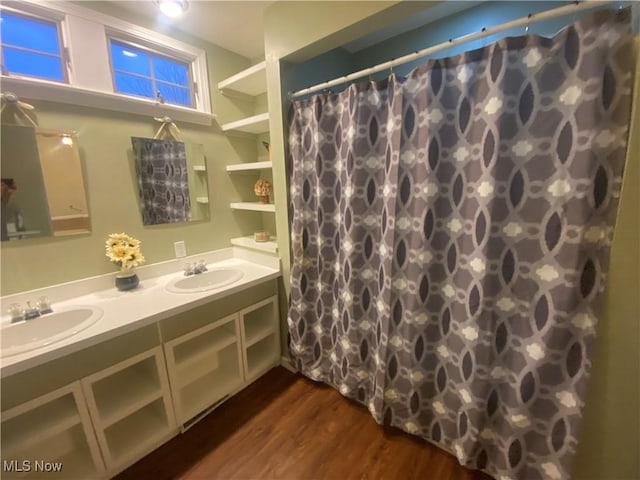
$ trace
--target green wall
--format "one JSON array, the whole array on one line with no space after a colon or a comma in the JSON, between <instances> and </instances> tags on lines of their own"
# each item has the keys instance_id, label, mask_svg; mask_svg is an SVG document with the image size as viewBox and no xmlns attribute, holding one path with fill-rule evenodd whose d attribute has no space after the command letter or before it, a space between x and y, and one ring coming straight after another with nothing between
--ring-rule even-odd
<instances>
[{"instance_id":1,"label":"green wall","mask_svg":"<svg viewBox=\"0 0 640 480\"><path fill-rule=\"evenodd\" d=\"M574 471L576 479L611 480L634 480L640 478L640 274L640 77L640 35L636 35L635 42L636 74L634 84L634 98L627 158L612 249L604 305L597 329L598 335L591 379L589 384L580 443Z\"/></svg>"},{"instance_id":2,"label":"green wall","mask_svg":"<svg viewBox=\"0 0 640 480\"><path fill-rule=\"evenodd\" d=\"M627 480L640 479L640 341L640 284L639 232L640 138L640 110L637 97L640 85L636 76L636 97L633 130L613 245L605 306L598 329L598 343L584 416L583 429L576 459L574 478L585 480ZM428 9L425 2L406 2L396 5L391 2L342 2L329 5L316 2L277 2L267 10L265 18L265 46L267 65L272 144L274 151L274 181L279 192L287 191L284 164L286 133L284 123L288 109L287 90L309 84L291 77L298 64L340 47L370 31L382 28L417 11L403 8ZM278 200L278 232L287 231L286 200L283 195ZM289 258L283 254L284 290L289 291ZM289 238L279 234L280 251L289 252ZM353 60L361 68L364 57L354 53ZM325 72L315 82L333 78ZM498 2L493 7L502 9L506 5ZM283 332L287 328L283 319ZM488 19L494 18L489 11Z\"/></svg>"},{"instance_id":3,"label":"green wall","mask_svg":"<svg viewBox=\"0 0 640 480\"><path fill-rule=\"evenodd\" d=\"M219 95L217 82L249 66L249 60L221 48L182 34L165 30L164 33L206 50L213 111L218 121L207 127L178 122L184 141L202 144L209 168L207 172L210 196L210 217L207 221L155 226L143 226L139 211L130 140L131 136L152 137L160 125L149 117L42 101L29 101L35 106L40 127L77 131L87 189L92 229L90 234L70 237L33 239L1 243L1 291L3 295L116 271L117 266L109 262L104 253L104 241L109 233L124 231L140 239L147 264L174 259L173 241L185 240L188 255L228 247L230 238L249 234L262 227L262 215L257 212L233 212L228 205L230 201L239 201L252 191L252 179L242 178L231 180L225 169L226 164L242 162L259 154L256 139L229 137L221 133L219 125L254 114L253 104L234 101ZM80 2L84 5L152 29L156 27L116 10L104 2Z\"/></svg>"}]
</instances>

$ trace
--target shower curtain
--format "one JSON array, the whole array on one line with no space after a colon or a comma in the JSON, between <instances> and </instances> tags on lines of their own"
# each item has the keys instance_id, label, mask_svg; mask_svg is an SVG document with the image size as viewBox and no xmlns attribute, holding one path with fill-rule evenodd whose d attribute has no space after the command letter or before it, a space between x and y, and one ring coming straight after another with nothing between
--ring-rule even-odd
<instances>
[{"instance_id":1,"label":"shower curtain","mask_svg":"<svg viewBox=\"0 0 640 480\"><path fill-rule=\"evenodd\" d=\"M189 221L191 220L191 207L189 194L187 162L184 143L166 140L132 137L132 144L134 155L143 220L144 225L151 225Z\"/></svg>"},{"instance_id":2,"label":"shower curtain","mask_svg":"<svg viewBox=\"0 0 640 480\"><path fill-rule=\"evenodd\" d=\"M290 128L292 263L289 326L291 355L298 369L310 378L328 383L368 407L375 420L420 436L452 452L463 465L483 470L500 479L569 478L595 337L596 316L603 289L625 155L630 103L630 12L596 11L548 39L535 36L505 38L490 46L445 59L429 61L406 77L352 85L340 94L319 95L294 103Z\"/></svg>"}]
</instances>

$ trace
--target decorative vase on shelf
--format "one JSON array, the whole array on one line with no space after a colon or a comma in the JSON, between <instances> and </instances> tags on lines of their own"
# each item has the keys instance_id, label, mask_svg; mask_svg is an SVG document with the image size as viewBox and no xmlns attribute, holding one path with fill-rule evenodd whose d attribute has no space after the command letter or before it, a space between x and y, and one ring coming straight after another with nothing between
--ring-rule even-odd
<instances>
[{"instance_id":1,"label":"decorative vase on shelf","mask_svg":"<svg viewBox=\"0 0 640 480\"><path fill-rule=\"evenodd\" d=\"M260 179L254 184L254 193L258 198L260 204L269 204L269 197L273 191L271 183L268 180Z\"/></svg>"},{"instance_id":2,"label":"decorative vase on shelf","mask_svg":"<svg viewBox=\"0 0 640 480\"><path fill-rule=\"evenodd\" d=\"M139 285L139 279L136 272L134 268L122 268L119 273L116 274L115 281L116 288L121 291L126 291L134 289Z\"/></svg>"}]
</instances>

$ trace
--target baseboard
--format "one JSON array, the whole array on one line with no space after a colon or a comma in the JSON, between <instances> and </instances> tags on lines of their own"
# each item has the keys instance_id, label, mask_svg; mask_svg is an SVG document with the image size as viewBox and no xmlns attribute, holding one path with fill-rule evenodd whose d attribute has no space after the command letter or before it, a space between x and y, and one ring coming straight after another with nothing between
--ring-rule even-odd
<instances>
[{"instance_id":1,"label":"baseboard","mask_svg":"<svg viewBox=\"0 0 640 480\"><path fill-rule=\"evenodd\" d=\"M294 366L290 358L283 356L281 356L281 360L280 365L293 373L297 373L297 369Z\"/></svg>"}]
</instances>

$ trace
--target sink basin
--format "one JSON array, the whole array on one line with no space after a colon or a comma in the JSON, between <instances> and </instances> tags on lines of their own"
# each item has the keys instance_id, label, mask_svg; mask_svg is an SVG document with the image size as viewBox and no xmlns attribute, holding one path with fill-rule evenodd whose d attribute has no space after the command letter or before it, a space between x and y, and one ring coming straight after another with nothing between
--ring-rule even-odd
<instances>
[{"instance_id":1,"label":"sink basin","mask_svg":"<svg viewBox=\"0 0 640 480\"><path fill-rule=\"evenodd\" d=\"M169 292L176 293L196 293L218 288L231 284L241 279L244 274L242 271L234 269L213 269L203 273L176 279L167 284L166 288Z\"/></svg>"},{"instance_id":2,"label":"sink basin","mask_svg":"<svg viewBox=\"0 0 640 480\"><path fill-rule=\"evenodd\" d=\"M97 322L103 316L103 311L97 307L89 306L75 306L58 309L53 313L43 315L34 319L8 325L0 330L1 344L0 357L4 358L10 356L43 347L70 337L86 329Z\"/></svg>"}]
</instances>

